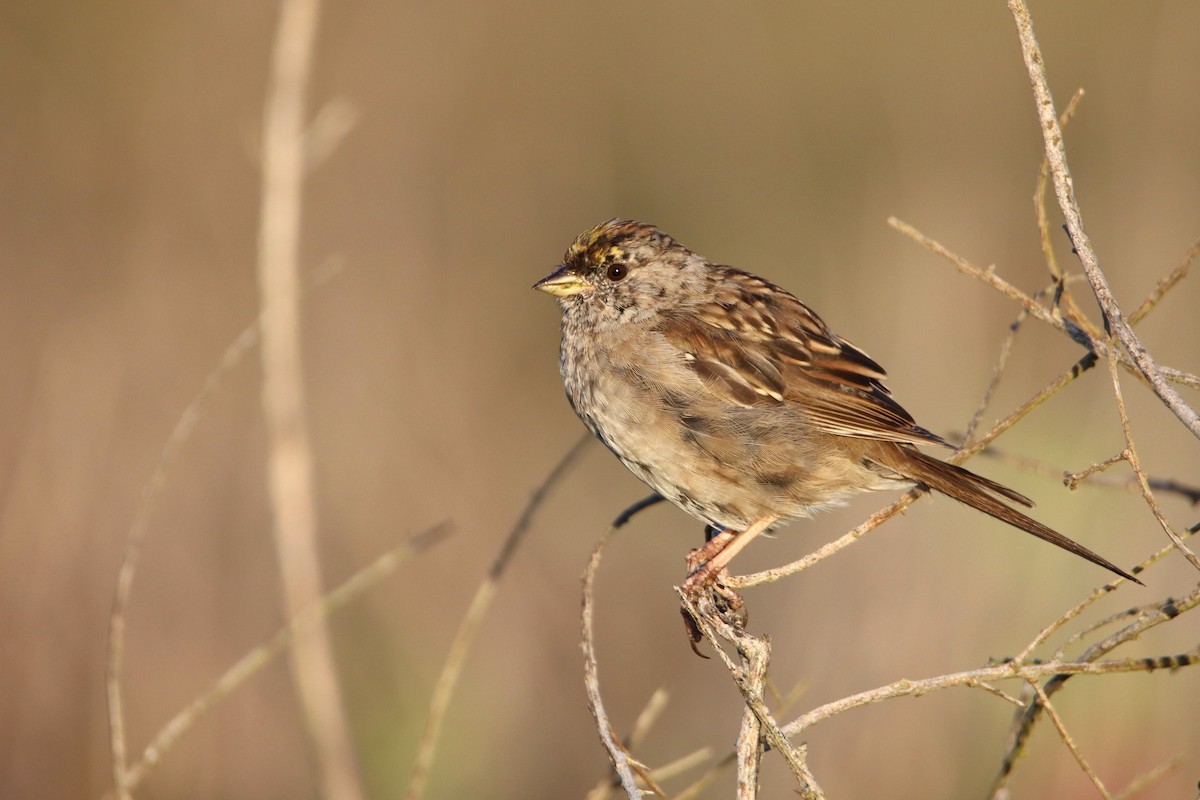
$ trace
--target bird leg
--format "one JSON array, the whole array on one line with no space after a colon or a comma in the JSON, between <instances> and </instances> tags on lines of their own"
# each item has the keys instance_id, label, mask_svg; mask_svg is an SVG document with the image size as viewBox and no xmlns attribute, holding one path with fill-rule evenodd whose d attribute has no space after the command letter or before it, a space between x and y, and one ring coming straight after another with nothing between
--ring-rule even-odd
<instances>
[{"instance_id":1,"label":"bird leg","mask_svg":"<svg viewBox=\"0 0 1200 800\"><path fill-rule=\"evenodd\" d=\"M774 516L767 516L757 520L740 532L724 530L715 533L704 545L689 552L687 559L688 577L681 586L681 590L692 605L698 607L702 597L709 592L715 597L717 610L736 614L744 609L744 600L737 591L727 586L723 578L728 576L727 566L735 556L755 538L780 519ZM686 609L681 609L689 637L695 651L695 645L702 637L700 630Z\"/></svg>"},{"instance_id":2,"label":"bird leg","mask_svg":"<svg viewBox=\"0 0 1200 800\"><path fill-rule=\"evenodd\" d=\"M723 570L737 554L749 544L752 540L778 522L780 518L776 516L765 516L755 521L741 532L735 533L720 546L715 554L710 556L700 568L704 569ZM700 550L705 550L728 534L728 531L723 531ZM696 576L691 575L689 581Z\"/></svg>"}]
</instances>

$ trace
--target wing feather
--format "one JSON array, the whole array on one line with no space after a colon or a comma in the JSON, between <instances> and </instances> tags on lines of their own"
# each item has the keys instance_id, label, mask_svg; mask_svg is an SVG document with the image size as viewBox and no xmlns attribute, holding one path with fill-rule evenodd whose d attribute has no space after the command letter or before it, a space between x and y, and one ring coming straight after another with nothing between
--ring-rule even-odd
<instances>
[{"instance_id":1,"label":"wing feather","mask_svg":"<svg viewBox=\"0 0 1200 800\"><path fill-rule=\"evenodd\" d=\"M687 362L709 389L734 406L764 408L794 405L819 428L831 434L875 440L949 445L942 439L917 425L909 413L890 396L883 368L861 350L831 331L813 311L782 289L753 275L721 266L717 285L701 305L682 308L665 315L656 330L671 344L685 353Z\"/></svg>"}]
</instances>

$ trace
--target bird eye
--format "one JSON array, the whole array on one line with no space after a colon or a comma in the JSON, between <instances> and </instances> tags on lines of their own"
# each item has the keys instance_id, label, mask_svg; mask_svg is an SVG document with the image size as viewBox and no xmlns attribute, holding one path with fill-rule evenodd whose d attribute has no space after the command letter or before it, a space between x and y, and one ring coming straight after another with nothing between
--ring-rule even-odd
<instances>
[{"instance_id":1,"label":"bird eye","mask_svg":"<svg viewBox=\"0 0 1200 800\"><path fill-rule=\"evenodd\" d=\"M622 280L627 275L628 271L626 265L618 263L610 264L606 271L606 275L609 280L615 282Z\"/></svg>"}]
</instances>

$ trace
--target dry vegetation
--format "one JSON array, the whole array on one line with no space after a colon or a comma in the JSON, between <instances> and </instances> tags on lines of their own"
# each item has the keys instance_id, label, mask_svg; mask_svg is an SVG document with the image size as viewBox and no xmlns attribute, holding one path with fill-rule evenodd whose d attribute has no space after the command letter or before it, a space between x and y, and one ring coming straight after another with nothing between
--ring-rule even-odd
<instances>
[{"instance_id":1,"label":"dry vegetation","mask_svg":"<svg viewBox=\"0 0 1200 800\"><path fill-rule=\"evenodd\" d=\"M182 83L210 87L178 104L175 147L210 148L194 119L230 96L243 128L214 164L189 165L149 127L130 136L123 172L105 173L103 148L51 136L41 147L57 163L14 170L16 189L49 175L46 197L91 179L102 195L53 211L61 241L14 236L5 261L46 267L54 280L8 273L42 303L8 301L13 333L48 329L34 345L13 344L19 388L10 404L2 537L8 761L1 796L580 797L874 796L1178 798L1200 780L1197 554L1196 292L1187 272L1199 251L1200 198L1189 180L1147 186L1144 212L1122 193L1082 186L1085 228L1069 170L1100 157L1073 141L1104 87L1055 109L1026 8L1011 0L1019 37L1006 28L987 44L1025 55L1046 153L1011 185L1035 188L1033 207L979 201L1013 221L992 234L984 210L932 198L956 183L959 154L935 152L909 166L911 202L881 207L928 221L942 243L893 215L883 233L833 227L881 177L794 161L803 144L779 133L852 96L809 67L928 27L922 21L796 50L775 28L809 30L822 22L787 15L696 24L697 8L658 12L637 29L535 3L529 21L462 9L391 9L386 27L312 0L284 0L279 18L221 6L119 20L136 43L146 27L187 49L236 20L260 36L232 66L186 51L172 72L88 116L94 136L136 117L137 103ZM606 520L641 489L584 437L565 450L575 430L554 383L552 313L526 321L523 291L578 228L616 212L658 221L704 251L770 274L758 261L817 259L826 239L861 241L838 258L886 253L896 264L873 272L813 268L806 298L898 373L899 395L924 420L964 420L959 459L992 456L984 471L1041 476L1039 517L1135 567L1146 588L1118 581L1087 589L1096 574L1034 544L1010 556L992 546L998 525L954 516L912 491L818 549L813 547L872 501L792 528L746 554L751 625L693 607L711 662L690 655L668 587L682 577L681 514L633 507L591 548ZM544 74L544 68L614 34L669 88L697 84L685 107L709 108L711 91L744 109L668 131L642 91L623 107L638 72ZM740 42L735 84L726 97L715 73L676 75L652 33L670 21L681 35ZM56 80L71 74L78 107L99 102L78 63L30 45L46 93L27 130L64 130ZM822 156L840 164L878 163L877 117L850 118L837 107ZM1166 131L1194 110L1200 70L1172 72L1158 109ZM91 36L83 24L33 10L17 35L34 44ZM1123 169L1200 172L1200 148L1164 135L1176 148ZM1027 139L973 177L1000 186L1037 145ZM941 65L912 73L915 103L937 104ZM152 163L147 199L114 204L132 173ZM7 209L10 228L52 209L29 191L29 210ZM572 583L584 563L581 667ZM693 237L669 221L689 216L726 234ZM1114 23L1095 36L1141 43L1144 30ZM943 261L973 279L951 285L946 275L910 277ZM528 44L538 65L479 53ZM924 390L920 382L983 388L975 399ZM1174 16L1159 9L1159 40L1181 47ZM741 127L737 113L803 103L795 116L769 111ZM1028 95L998 105L1028 128ZM99 253L106 274L57 267ZM1002 243L1011 235L1041 242L1040 268L1033 253ZM181 185L203 196L196 207L169 207ZM618 121L601 132L579 123L619 108ZM888 121L903 127L936 110L912 108ZM993 254L999 267L980 267L955 249ZM1046 44L1052 81L1068 50ZM158 225L202 242L164 244ZM1152 219L1153 246L1127 232ZM115 59L103 85L136 69ZM948 79L968 96L980 74ZM1095 195L1119 210L1089 213ZM1001 31L1003 15L971 17ZM238 152L246 174L225 173ZM765 67L778 79L755 90Z\"/></svg>"}]
</instances>

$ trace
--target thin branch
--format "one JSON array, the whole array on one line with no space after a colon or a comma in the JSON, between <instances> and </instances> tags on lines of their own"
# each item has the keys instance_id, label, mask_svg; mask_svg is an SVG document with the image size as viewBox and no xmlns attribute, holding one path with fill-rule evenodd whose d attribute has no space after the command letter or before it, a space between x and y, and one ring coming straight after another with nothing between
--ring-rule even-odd
<instances>
[{"instance_id":1,"label":"thin branch","mask_svg":"<svg viewBox=\"0 0 1200 800\"><path fill-rule=\"evenodd\" d=\"M1114 591L1116 587L1112 584L1106 584L1093 590L1089 596L1077 604L1040 631L1014 659L1018 662L1023 662L1054 633L1063 628L1066 624L1080 615L1100 598ZM1135 575L1140 573L1136 568L1130 572Z\"/></svg>"},{"instance_id":2,"label":"thin branch","mask_svg":"<svg viewBox=\"0 0 1200 800\"><path fill-rule=\"evenodd\" d=\"M317 604L291 620L268 640L248 652L215 681L210 688L195 698L160 729L143 751L139 760L130 767L127 773L127 788L132 793L151 774L171 747L215 707L259 672L294 641L296 634L315 618L325 618L348 604L392 574L410 557L423 551L447 536L451 529L450 523L443 523L429 530L411 537L380 556L329 593Z\"/></svg>"},{"instance_id":3,"label":"thin branch","mask_svg":"<svg viewBox=\"0 0 1200 800\"><path fill-rule=\"evenodd\" d=\"M666 690L659 688L653 693L636 719L630 732L623 745L627 752L640 745L658 720L667 705L669 695ZM694 752L666 765L649 771L648 784L653 785L676 774L693 768L710 758L710 748L702 748ZM603 800L609 795L609 790L620 786L619 777L614 774L601 779L585 796L586 800Z\"/></svg>"},{"instance_id":4,"label":"thin branch","mask_svg":"<svg viewBox=\"0 0 1200 800\"><path fill-rule=\"evenodd\" d=\"M682 792L675 796L675 800L695 800L725 771L736 764L736 751L731 751L725 757L715 764L701 777Z\"/></svg>"},{"instance_id":5,"label":"thin branch","mask_svg":"<svg viewBox=\"0 0 1200 800\"><path fill-rule=\"evenodd\" d=\"M201 416L200 411L205 402L214 394L221 381L258 341L258 330L255 324L244 330L226 349L214 370L207 376L201 389L186 407L170 433L152 473L143 489L133 522L127 536L109 620L108 657L106 676L110 753L115 794L121 800L127 800L135 784L127 766L127 739L124 722L123 678L127 611L154 500L160 493L170 469L184 444L192 435Z\"/></svg>"},{"instance_id":6,"label":"thin branch","mask_svg":"<svg viewBox=\"0 0 1200 800\"><path fill-rule=\"evenodd\" d=\"M1073 246L1104 315L1107 329L1115 333L1139 370L1162 401L1193 435L1200 439L1200 417L1165 380L1158 367L1123 315L1100 268L1095 250L1084 228L1066 158L1065 147L1048 84L1043 58L1034 35L1031 16L1024 0L1009 0L1009 7L1015 19L1022 51L1035 96L1035 102L1060 209L1064 215Z\"/></svg>"},{"instance_id":7,"label":"thin branch","mask_svg":"<svg viewBox=\"0 0 1200 800\"><path fill-rule=\"evenodd\" d=\"M1123 454L1137 477L1145 501L1162 528L1176 548L1196 569L1200 571L1200 559L1186 544L1166 519L1148 483L1135 447L1118 374L1114 357L1110 352L1109 362L1110 373L1126 446Z\"/></svg>"},{"instance_id":8,"label":"thin branch","mask_svg":"<svg viewBox=\"0 0 1200 800\"><path fill-rule=\"evenodd\" d=\"M712 759L712 750L708 747L702 747L691 753L657 768L652 771L652 776L655 781L662 782L691 770ZM680 796L676 796L675 800L681 800Z\"/></svg>"},{"instance_id":9,"label":"thin branch","mask_svg":"<svg viewBox=\"0 0 1200 800\"><path fill-rule=\"evenodd\" d=\"M1071 663L1093 662L1122 645L1137 639L1144 633L1200 606L1200 585L1190 594L1178 599L1169 598L1155 607L1148 607L1127 625L1108 637L1090 647ZM1041 703L1035 699L1019 712L1011 727L1002 764L989 797L1000 797L1015 764L1022 752L1032 727L1040 715ZM1195 652L1189 655L1159 659L1140 659L1150 669L1166 666L1172 669L1192 664L1198 661ZM1070 675L1065 670L1051 677L1043 689L1048 697L1064 686ZM1169 546L1147 560L1154 560L1174 548ZM1084 607L1094 599L1094 595L1076 608ZM1023 659L1033 648L1032 644L1022 654ZM1015 658L1013 664L1026 663ZM1044 631L1038 638L1050 635ZM1058 627L1056 622L1048 630ZM1062 663L1053 661L1045 663Z\"/></svg>"},{"instance_id":10,"label":"thin branch","mask_svg":"<svg viewBox=\"0 0 1200 800\"><path fill-rule=\"evenodd\" d=\"M795 561L778 567L744 575L731 576L726 580L729 586L736 589L747 588L766 583L771 583L805 570L851 545L863 536L905 510L921 495L920 490L913 489L907 492L890 505L876 512L858 526L837 539Z\"/></svg>"},{"instance_id":11,"label":"thin branch","mask_svg":"<svg viewBox=\"0 0 1200 800\"><path fill-rule=\"evenodd\" d=\"M1063 483L1069 489L1073 490L1078 487L1079 482L1106 470L1110 467L1126 460L1126 452L1122 452L1110 457L1101 460L1078 472L1063 474Z\"/></svg>"},{"instance_id":12,"label":"thin branch","mask_svg":"<svg viewBox=\"0 0 1200 800\"><path fill-rule=\"evenodd\" d=\"M1101 334L1079 308L1068 286L1068 277L1062 270L1057 261L1052 241L1046 203L1046 191L1050 175L1050 167L1049 160L1043 156L1036 183L1034 198L1035 213L1044 257L1048 270L1060 288L1061 294L1056 306L1065 306L1066 314L1071 323L1084 330L1091 339L1101 339ZM1084 90L1081 88L1076 90L1059 120L1060 126L1065 127L1071 119L1084 95Z\"/></svg>"},{"instance_id":13,"label":"thin branch","mask_svg":"<svg viewBox=\"0 0 1200 800\"><path fill-rule=\"evenodd\" d=\"M1180 262L1173 271L1159 281L1155 288L1150 294L1129 316L1129 323L1134 326L1153 309L1166 293L1175 287L1186 275L1191 264L1200 253L1200 239L1196 239L1191 245Z\"/></svg>"},{"instance_id":14,"label":"thin branch","mask_svg":"<svg viewBox=\"0 0 1200 800\"><path fill-rule=\"evenodd\" d=\"M988 693L993 695L1006 702L1019 708L1024 708L1026 704L1019 699L1001 690L987 682L979 681L972 681L965 684L968 688L978 688L983 690Z\"/></svg>"},{"instance_id":15,"label":"thin branch","mask_svg":"<svg viewBox=\"0 0 1200 800\"><path fill-rule=\"evenodd\" d=\"M1114 800L1128 800L1143 791L1155 782L1168 774L1182 762L1182 756L1176 755L1141 775L1134 778L1123 791L1114 796Z\"/></svg>"},{"instance_id":16,"label":"thin branch","mask_svg":"<svg viewBox=\"0 0 1200 800\"><path fill-rule=\"evenodd\" d=\"M958 271L979 280L1015 301L1034 317L1064 332L1068 331L1067 325L1032 297L997 275L993 269L981 269L947 248L939 242L927 236L908 223L893 216L887 219L889 225L906 236L949 261Z\"/></svg>"},{"instance_id":17,"label":"thin branch","mask_svg":"<svg viewBox=\"0 0 1200 800\"><path fill-rule=\"evenodd\" d=\"M197 393L186 406L170 432L152 472L143 488L126 540L110 613L107 649L106 683L111 759L114 769L114 788L119 794L123 785L131 792L140 780L136 774L138 766L127 768L127 740L124 725L124 700L122 687L127 613L143 546L148 533L151 513L173 465L186 442L190 440L200 421L205 404L213 397L225 378L259 342L261 316L244 328L227 347ZM332 259L309 275L306 291L320 285L338 273L343 265Z\"/></svg>"},{"instance_id":18,"label":"thin branch","mask_svg":"<svg viewBox=\"0 0 1200 800\"><path fill-rule=\"evenodd\" d=\"M675 800L693 800L712 783L719 774L730 767L735 765L739 754L734 750L717 762L703 775L699 779L676 796ZM791 708L807 690L807 682L800 681L782 697L775 689L768 675L767 680L767 687L772 693L778 704L777 714L782 714ZM806 779L811 786L816 786L815 778L809 772Z\"/></svg>"},{"instance_id":19,"label":"thin branch","mask_svg":"<svg viewBox=\"0 0 1200 800\"><path fill-rule=\"evenodd\" d=\"M743 711L743 718L739 731L736 748L737 758L737 786L736 795L737 800L757 800L759 789L759 778L762 754L762 723L753 709L748 703Z\"/></svg>"},{"instance_id":20,"label":"thin branch","mask_svg":"<svg viewBox=\"0 0 1200 800\"><path fill-rule=\"evenodd\" d=\"M584 654L585 686L589 708L595 721L599 735L629 800L641 800L642 793L637 785L628 754L613 730L604 707L600 691L597 660L595 651L593 619L594 611L594 580L604 549L618 528L611 525L594 549L582 578L581 645Z\"/></svg>"},{"instance_id":21,"label":"thin branch","mask_svg":"<svg viewBox=\"0 0 1200 800\"><path fill-rule=\"evenodd\" d=\"M1009 331L1004 340L989 383L972 417L967 426L964 438L967 442L971 439L981 422L984 414L998 388L1008 363L1017 334L1028 315L1026 309L1021 309L1016 318L1009 326Z\"/></svg>"},{"instance_id":22,"label":"thin branch","mask_svg":"<svg viewBox=\"0 0 1200 800\"><path fill-rule=\"evenodd\" d=\"M1083 661L1051 661L1025 664L1007 663L919 680L904 679L885 686L848 696L811 710L783 727L782 732L791 739L819 722L849 710L899 697L915 697L934 691L960 686L975 687L981 683L1018 678L1027 680L1062 675L1150 672L1160 669L1174 670L1200 663L1200 648L1184 654L1172 656L1089 662Z\"/></svg>"},{"instance_id":23,"label":"thin branch","mask_svg":"<svg viewBox=\"0 0 1200 800\"><path fill-rule=\"evenodd\" d=\"M1088 624L1068 636L1054 651L1054 658L1065 660L1067 650L1079 642L1105 628L1124 622L1152 614L1161 608L1160 601L1148 604L1128 608Z\"/></svg>"},{"instance_id":24,"label":"thin branch","mask_svg":"<svg viewBox=\"0 0 1200 800\"><path fill-rule=\"evenodd\" d=\"M262 178L257 270L262 310L262 400L268 440L268 481L284 605L288 618L300 617L304 609L320 601L323 592L318 546L312 451L304 405L304 388L300 336L300 284L299 253L303 182L307 159L305 148L305 96L313 55L320 0L285 0L280 8L263 117ZM348 720L342 702L332 644L325 621L313 618L288 652L307 732L315 750L322 796L328 800L352 800L363 796Z\"/></svg>"},{"instance_id":25,"label":"thin branch","mask_svg":"<svg viewBox=\"0 0 1200 800\"><path fill-rule=\"evenodd\" d=\"M628 737L626 741L626 746L631 749L641 744L665 709L670 695L665 689L658 688L651 696L646 705L636 719Z\"/></svg>"},{"instance_id":26,"label":"thin branch","mask_svg":"<svg viewBox=\"0 0 1200 800\"><path fill-rule=\"evenodd\" d=\"M583 435L550 471L534 492L507 536L488 574L481 583L455 634L432 692L424 730L419 744L411 778L405 796L406 800L420 800L427 785L443 723L466 657L496 593L499 582L512 558L523 541L533 519L549 494L576 461L592 438L591 433Z\"/></svg>"},{"instance_id":27,"label":"thin branch","mask_svg":"<svg viewBox=\"0 0 1200 800\"><path fill-rule=\"evenodd\" d=\"M1098 775L1083 756L1066 728L1064 723L1042 688L1036 681L1029 681L1029 685L1033 688L1057 732L1081 769L1091 781L1104 800L1111 800L1111 796Z\"/></svg>"},{"instance_id":28,"label":"thin branch","mask_svg":"<svg viewBox=\"0 0 1200 800\"><path fill-rule=\"evenodd\" d=\"M767 637L755 637L745 631L743 618L736 609L726 609L717 605L711 593L702 594L695 605L680 588L676 587L684 608L725 664L746 704L746 711L737 744L736 761L738 768L738 800L752 800L757 797L759 764L762 754L762 739L784 758L797 783L798 793L806 800L823 800L824 795L808 766L804 747L793 746L765 705L764 691L770 654L770 643ZM721 645L722 641L730 643L740 658L736 663Z\"/></svg>"},{"instance_id":29,"label":"thin branch","mask_svg":"<svg viewBox=\"0 0 1200 800\"><path fill-rule=\"evenodd\" d=\"M1113 464L1124 461L1124 453L1119 453L1077 472L1066 470L1049 462L1012 452L996 446L990 446L981 452L982 456L1014 465L1026 471L1060 480L1069 490L1074 491L1083 486L1137 493L1142 492L1136 474L1124 478L1099 474ZM1172 478L1165 478L1146 475L1147 484L1156 492L1175 495L1193 506L1200 505L1200 485L1189 484Z\"/></svg>"},{"instance_id":30,"label":"thin branch","mask_svg":"<svg viewBox=\"0 0 1200 800\"><path fill-rule=\"evenodd\" d=\"M1037 303L1035 299L1001 278L991 269L982 269L947 248L937 241L925 235L909 224L893 216L888 218L888 224L895 229L948 261L960 272L978 280L1020 304L1035 318L1066 334L1078 343L1101 356L1106 356L1110 346L1104 338L1093 338L1083 329L1076 326ZM1158 367L1165 380L1200 389L1200 377L1169 367ZM1142 380L1146 379L1125 353L1119 353L1122 366Z\"/></svg>"}]
</instances>

